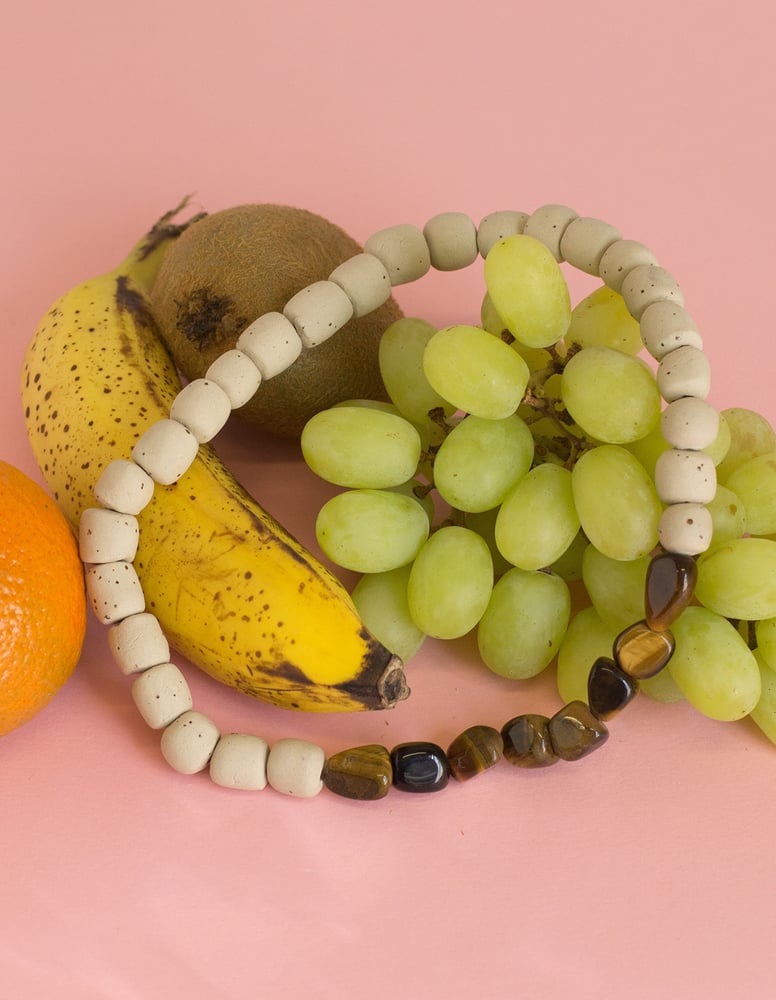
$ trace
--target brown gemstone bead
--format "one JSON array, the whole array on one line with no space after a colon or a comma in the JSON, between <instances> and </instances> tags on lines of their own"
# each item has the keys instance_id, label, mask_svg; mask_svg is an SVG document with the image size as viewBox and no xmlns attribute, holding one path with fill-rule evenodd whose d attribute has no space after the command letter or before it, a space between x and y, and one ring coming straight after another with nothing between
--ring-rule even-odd
<instances>
[{"instance_id":1,"label":"brown gemstone bead","mask_svg":"<svg viewBox=\"0 0 776 1000\"><path fill-rule=\"evenodd\" d=\"M375 800L384 797L391 788L393 775L390 755L386 747L378 745L366 745L342 751L328 758L324 766L322 777L325 786L331 791L344 797L360 800Z\"/></svg>"},{"instance_id":2,"label":"brown gemstone bead","mask_svg":"<svg viewBox=\"0 0 776 1000\"><path fill-rule=\"evenodd\" d=\"M553 749L562 760L575 761L587 755L604 743L608 737L608 731L605 725L590 709L583 701L573 701L565 706L549 720L548 728Z\"/></svg>"},{"instance_id":3,"label":"brown gemstone bead","mask_svg":"<svg viewBox=\"0 0 776 1000\"><path fill-rule=\"evenodd\" d=\"M645 621L640 621L622 631L615 639L613 649L615 661L623 672L636 679L646 679L655 675L668 663L675 647L675 639L670 631L656 631L650 628Z\"/></svg>"},{"instance_id":4,"label":"brown gemstone bead","mask_svg":"<svg viewBox=\"0 0 776 1000\"><path fill-rule=\"evenodd\" d=\"M668 629L689 603L693 595L698 573L696 561L690 556L666 552L661 552L652 558L647 571L645 589L645 618L649 627L657 632Z\"/></svg>"},{"instance_id":5,"label":"brown gemstone bead","mask_svg":"<svg viewBox=\"0 0 776 1000\"><path fill-rule=\"evenodd\" d=\"M612 659L600 656L594 663L588 677L588 706L599 719L606 720L616 714L630 702L638 692L638 681L622 671Z\"/></svg>"},{"instance_id":6,"label":"brown gemstone bead","mask_svg":"<svg viewBox=\"0 0 776 1000\"><path fill-rule=\"evenodd\" d=\"M549 719L543 715L531 714L524 714L511 719L502 728L501 732L504 747L503 752L504 758L516 766L530 768L549 766L557 762L558 756L553 749L548 728Z\"/></svg>"},{"instance_id":7,"label":"brown gemstone bead","mask_svg":"<svg viewBox=\"0 0 776 1000\"><path fill-rule=\"evenodd\" d=\"M477 725L467 729L453 741L447 751L447 758L451 773L459 780L464 781L494 766L501 759L503 752L503 740L501 734L493 726Z\"/></svg>"}]
</instances>

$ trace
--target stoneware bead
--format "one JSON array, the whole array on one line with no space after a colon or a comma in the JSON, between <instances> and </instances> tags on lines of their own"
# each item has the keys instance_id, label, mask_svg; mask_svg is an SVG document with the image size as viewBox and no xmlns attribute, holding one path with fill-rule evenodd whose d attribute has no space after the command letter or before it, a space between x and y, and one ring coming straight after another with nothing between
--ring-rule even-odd
<instances>
[{"instance_id":1,"label":"stoneware bead","mask_svg":"<svg viewBox=\"0 0 776 1000\"><path fill-rule=\"evenodd\" d=\"M527 213L516 211L500 211L489 214L481 220L477 230L477 242L480 255L485 258L490 250L497 242L514 235L522 234L526 223L529 217Z\"/></svg>"},{"instance_id":2,"label":"stoneware bead","mask_svg":"<svg viewBox=\"0 0 776 1000\"><path fill-rule=\"evenodd\" d=\"M478 256L477 230L472 220L465 213L447 212L431 217L424 227L423 234L429 247L431 266L440 271L451 271L468 267Z\"/></svg>"},{"instance_id":3,"label":"stoneware bead","mask_svg":"<svg viewBox=\"0 0 776 1000\"><path fill-rule=\"evenodd\" d=\"M201 772L207 767L220 735L217 727L208 717L196 711L188 710L164 728L161 739L161 752L168 764L176 771L183 774L193 774Z\"/></svg>"},{"instance_id":4,"label":"stoneware bead","mask_svg":"<svg viewBox=\"0 0 776 1000\"><path fill-rule=\"evenodd\" d=\"M640 621L624 629L616 638L613 645L614 659L621 670L630 677L642 680L656 675L666 666L674 652L675 641L671 632L667 630L656 631L649 626L646 621Z\"/></svg>"},{"instance_id":5,"label":"stoneware bead","mask_svg":"<svg viewBox=\"0 0 776 1000\"><path fill-rule=\"evenodd\" d=\"M607 657L599 657L593 664L588 677L588 703L591 710L598 718L605 721L617 714L635 697L639 689L638 681L621 670L613 660Z\"/></svg>"},{"instance_id":6,"label":"stoneware bead","mask_svg":"<svg viewBox=\"0 0 776 1000\"><path fill-rule=\"evenodd\" d=\"M528 217L524 229L524 233L542 242L559 262L563 260L560 244L565 231L571 222L578 218L578 214L568 206L549 204L539 208Z\"/></svg>"},{"instance_id":7,"label":"stoneware bead","mask_svg":"<svg viewBox=\"0 0 776 1000\"><path fill-rule=\"evenodd\" d=\"M643 244L637 241L624 239L617 241L605 250L599 263L599 275L606 285L616 292L620 293L626 276L635 268L641 266L657 265L658 261L653 252Z\"/></svg>"},{"instance_id":8,"label":"stoneware bead","mask_svg":"<svg viewBox=\"0 0 776 1000\"><path fill-rule=\"evenodd\" d=\"M428 793L441 790L447 786L449 779L449 767L444 751L434 743L423 741L401 743L393 748L390 755L393 773L393 784L396 789L413 793Z\"/></svg>"},{"instance_id":9,"label":"stoneware bead","mask_svg":"<svg viewBox=\"0 0 776 1000\"><path fill-rule=\"evenodd\" d=\"M666 301L683 305L683 294L675 278L663 268L657 265L641 265L632 269L626 276L622 284L621 293L628 310L635 319L639 320L649 305L659 301Z\"/></svg>"},{"instance_id":10,"label":"stoneware bead","mask_svg":"<svg viewBox=\"0 0 776 1000\"><path fill-rule=\"evenodd\" d=\"M583 217L572 220L564 232L560 242L560 251L562 258L572 266L588 274L598 276L602 254L615 242L621 239L621 234L611 225L598 219Z\"/></svg>"},{"instance_id":11,"label":"stoneware bead","mask_svg":"<svg viewBox=\"0 0 776 1000\"><path fill-rule=\"evenodd\" d=\"M668 551L686 555L697 555L707 550L712 538L713 526L711 514L704 505L696 503L678 503L665 508L660 517L658 527L659 543Z\"/></svg>"},{"instance_id":12,"label":"stoneware bead","mask_svg":"<svg viewBox=\"0 0 776 1000\"><path fill-rule=\"evenodd\" d=\"M87 508L82 512L79 524L79 550L82 561L86 563L101 563L117 561L133 561L137 551L139 536L138 520L133 516L102 508Z\"/></svg>"},{"instance_id":13,"label":"stoneware bead","mask_svg":"<svg viewBox=\"0 0 776 1000\"><path fill-rule=\"evenodd\" d=\"M583 701L574 701L565 706L549 720L548 729L553 749L560 758L567 761L577 761L602 745L608 738L608 731L605 725L590 709Z\"/></svg>"},{"instance_id":14,"label":"stoneware bead","mask_svg":"<svg viewBox=\"0 0 776 1000\"><path fill-rule=\"evenodd\" d=\"M506 722L501 730L503 741L503 756L510 763L516 766L526 768L545 767L557 763L558 757L552 746L548 729L549 718L538 714L522 714Z\"/></svg>"},{"instance_id":15,"label":"stoneware bead","mask_svg":"<svg viewBox=\"0 0 776 1000\"><path fill-rule=\"evenodd\" d=\"M384 746L374 744L357 747L339 752L328 758L325 765L322 778L325 786L334 793L347 798L363 801L373 801L384 797L390 789L393 781L393 771L389 752Z\"/></svg>"},{"instance_id":16,"label":"stoneware bead","mask_svg":"<svg viewBox=\"0 0 776 1000\"><path fill-rule=\"evenodd\" d=\"M715 497L717 484L715 465L711 458L703 452L671 448L661 453L656 462L654 477L656 490L661 501L666 504L689 502L707 504Z\"/></svg>"},{"instance_id":17,"label":"stoneware bead","mask_svg":"<svg viewBox=\"0 0 776 1000\"><path fill-rule=\"evenodd\" d=\"M704 400L709 394L711 385L711 374L709 361L703 351L691 346L683 346L665 355L658 366L656 377L658 388L665 401L669 403L683 396L694 396Z\"/></svg>"},{"instance_id":18,"label":"stoneware bead","mask_svg":"<svg viewBox=\"0 0 776 1000\"><path fill-rule=\"evenodd\" d=\"M132 450L132 459L156 482L162 485L170 485L178 481L188 469L198 454L198 443L196 438L183 424L171 419L161 419L146 430L138 440Z\"/></svg>"},{"instance_id":19,"label":"stoneware bead","mask_svg":"<svg viewBox=\"0 0 776 1000\"><path fill-rule=\"evenodd\" d=\"M227 422L231 413L231 404L229 398L224 391L217 383L204 379L195 379L184 387L177 395L171 406L170 416L189 429L199 444L212 440Z\"/></svg>"},{"instance_id":20,"label":"stoneware bead","mask_svg":"<svg viewBox=\"0 0 776 1000\"><path fill-rule=\"evenodd\" d=\"M650 561L647 571L645 585L645 616L647 627L657 631L664 631L670 627L688 605L693 596L698 574L697 562L691 557L670 552L658 552Z\"/></svg>"},{"instance_id":21,"label":"stoneware bead","mask_svg":"<svg viewBox=\"0 0 776 1000\"><path fill-rule=\"evenodd\" d=\"M261 382L261 373L248 355L235 348L222 354L210 365L205 374L206 379L216 382L223 390L229 399L232 409L240 408L253 398Z\"/></svg>"},{"instance_id":22,"label":"stoneware bead","mask_svg":"<svg viewBox=\"0 0 776 1000\"><path fill-rule=\"evenodd\" d=\"M431 264L429 247L421 230L411 224L401 224L377 232L367 240L364 246L365 251L374 255L381 261L389 274L392 286L412 282L424 276L430 268Z\"/></svg>"},{"instance_id":23,"label":"stoneware bead","mask_svg":"<svg viewBox=\"0 0 776 1000\"><path fill-rule=\"evenodd\" d=\"M313 283L302 289L291 298L284 308L283 313L293 324L304 346L311 349L326 341L347 323L353 316L353 305L349 297L339 285L331 281L322 280Z\"/></svg>"},{"instance_id":24,"label":"stoneware bead","mask_svg":"<svg viewBox=\"0 0 776 1000\"><path fill-rule=\"evenodd\" d=\"M120 458L109 463L98 478L93 491L98 502L107 508L123 513L136 515L144 509L153 497L154 483L150 476L134 462Z\"/></svg>"},{"instance_id":25,"label":"stoneware bead","mask_svg":"<svg viewBox=\"0 0 776 1000\"><path fill-rule=\"evenodd\" d=\"M156 616L146 611L130 616L108 629L108 644L114 659L123 674L130 675L144 671L151 667L169 661L170 647Z\"/></svg>"},{"instance_id":26,"label":"stoneware bead","mask_svg":"<svg viewBox=\"0 0 776 1000\"><path fill-rule=\"evenodd\" d=\"M137 676L132 685L131 692L133 700L141 716L149 727L155 730L164 728L185 712L190 711L193 705L191 693L185 678L177 666L168 662L150 668Z\"/></svg>"},{"instance_id":27,"label":"stoneware bead","mask_svg":"<svg viewBox=\"0 0 776 1000\"><path fill-rule=\"evenodd\" d=\"M325 763L325 755L322 748L304 740L293 738L285 738L277 741L271 748L267 762L267 780L271 787L284 794L302 798L310 798L316 796L323 787L322 774Z\"/></svg>"},{"instance_id":28,"label":"stoneware bead","mask_svg":"<svg viewBox=\"0 0 776 1000\"><path fill-rule=\"evenodd\" d=\"M359 318L372 312L385 303L391 295L391 280L385 267L379 259L369 252L356 255L337 267L329 276L329 280L341 287L351 301L354 317Z\"/></svg>"},{"instance_id":29,"label":"stoneware bead","mask_svg":"<svg viewBox=\"0 0 776 1000\"><path fill-rule=\"evenodd\" d=\"M239 733L223 734L217 744L210 759L209 772L212 782L222 787L250 791L258 791L264 789L267 783L266 768L269 749L267 742L258 736Z\"/></svg>"},{"instance_id":30,"label":"stoneware bead","mask_svg":"<svg viewBox=\"0 0 776 1000\"><path fill-rule=\"evenodd\" d=\"M702 349L704 344L696 325L684 307L672 301L661 300L652 303L643 312L640 319L640 332L645 348L658 361L676 348L687 345Z\"/></svg>"},{"instance_id":31,"label":"stoneware bead","mask_svg":"<svg viewBox=\"0 0 776 1000\"><path fill-rule=\"evenodd\" d=\"M688 396L676 399L663 410L661 417L661 433L666 442L678 449L699 450L707 448L715 441L719 432L719 414L715 407L699 397Z\"/></svg>"},{"instance_id":32,"label":"stoneware bead","mask_svg":"<svg viewBox=\"0 0 776 1000\"><path fill-rule=\"evenodd\" d=\"M239 350L248 356L258 369L263 380L268 380L288 369L299 358L303 347L302 342L293 324L280 312L273 311L260 316L244 330L237 339L236 345Z\"/></svg>"},{"instance_id":33,"label":"stoneware bead","mask_svg":"<svg viewBox=\"0 0 776 1000\"><path fill-rule=\"evenodd\" d=\"M94 614L102 624L112 624L145 610L145 598L136 570L131 562L119 561L87 567L85 574L86 589Z\"/></svg>"},{"instance_id":34,"label":"stoneware bead","mask_svg":"<svg viewBox=\"0 0 776 1000\"><path fill-rule=\"evenodd\" d=\"M460 781L464 781L494 766L503 757L503 739L499 731L492 727L483 725L477 725L468 728L451 743L446 754L451 773Z\"/></svg>"}]
</instances>

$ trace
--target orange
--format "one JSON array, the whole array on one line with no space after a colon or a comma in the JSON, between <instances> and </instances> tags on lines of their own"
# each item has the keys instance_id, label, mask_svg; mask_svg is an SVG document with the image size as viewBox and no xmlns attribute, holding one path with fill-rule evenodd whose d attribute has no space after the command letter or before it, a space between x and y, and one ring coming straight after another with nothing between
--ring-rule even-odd
<instances>
[{"instance_id":1,"label":"orange","mask_svg":"<svg viewBox=\"0 0 776 1000\"><path fill-rule=\"evenodd\" d=\"M79 659L86 629L86 605L83 568L74 536L63 514L45 491L19 470L0 460L0 737L25 723L49 703L72 673Z\"/></svg>"}]
</instances>

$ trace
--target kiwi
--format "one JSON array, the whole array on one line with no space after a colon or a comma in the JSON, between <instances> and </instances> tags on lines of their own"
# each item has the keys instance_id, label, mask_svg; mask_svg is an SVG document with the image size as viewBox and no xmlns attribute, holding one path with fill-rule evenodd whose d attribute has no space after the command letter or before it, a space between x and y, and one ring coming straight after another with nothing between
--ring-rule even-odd
<instances>
[{"instance_id":1,"label":"kiwi","mask_svg":"<svg viewBox=\"0 0 776 1000\"><path fill-rule=\"evenodd\" d=\"M167 252L152 292L152 308L164 341L181 373L189 380L203 376L212 361L234 345L240 333L257 317L269 311L281 311L292 295L314 281L325 279L336 266L363 249L338 226L307 210L276 204L247 204L207 215L187 228ZM351 320L329 340L303 354L287 371L267 381L249 403L235 412L244 420L272 433L297 438L308 419L322 409L351 398L387 399L378 366L378 343L383 330L403 314L392 296L384 305L367 316Z\"/></svg>"}]
</instances>

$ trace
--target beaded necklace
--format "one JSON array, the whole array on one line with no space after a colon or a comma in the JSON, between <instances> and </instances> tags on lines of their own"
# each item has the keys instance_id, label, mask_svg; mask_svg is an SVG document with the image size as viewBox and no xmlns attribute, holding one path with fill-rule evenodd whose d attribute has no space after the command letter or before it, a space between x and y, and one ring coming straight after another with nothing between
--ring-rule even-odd
<instances>
[{"instance_id":1,"label":"beaded necklace","mask_svg":"<svg viewBox=\"0 0 776 1000\"><path fill-rule=\"evenodd\" d=\"M177 394L168 417L149 427L136 442L130 460L118 459L106 465L94 488L99 506L85 510L80 522L80 550L86 569L87 592L95 612L108 601L118 608L108 635L112 655L124 673L136 675L131 696L146 724L161 732L161 753L174 770L188 775L206 770L219 786L249 790L272 789L295 797L315 797L323 788L353 799L380 799L392 788L423 794L445 788L451 776L463 782L504 760L526 769L584 758L608 739L606 723L634 698L640 682L664 669L675 648L670 627L692 598L697 575L695 557L709 548L713 524L707 507L717 489L714 464L703 452L717 437L719 414L707 401L711 376L699 332L685 309L679 285L643 244L623 238L611 225L559 205L546 205L531 214L506 210L488 215L476 226L466 214L449 212L435 216L422 228L400 224L372 235L359 253L292 297L282 312L265 313L242 332L235 345ZM230 411L247 403L263 381L289 368L303 350L314 349L352 318L367 314L389 299L392 287L419 279L432 268L446 272L467 267L505 237L527 234L543 242L557 259L598 278L623 297L629 313L638 321L645 348L658 364L656 378L665 406L660 430L670 447L660 458L655 473L655 488L665 507L659 523L659 547L647 570L644 617L616 636L611 657L596 658L588 676L588 701L572 701L551 717L522 713L497 728L475 724L456 737L446 750L432 742L403 743L391 749L375 744L348 749L327 757L322 747L301 739L283 738L271 745L255 734L221 733L210 718L195 710L184 674L170 660L170 650L157 617L148 612L132 558L110 563L99 560L100 541L122 524L137 538L136 515L151 501L155 483L170 485L178 481L195 459L200 444L212 439L226 422Z\"/></svg>"}]
</instances>

